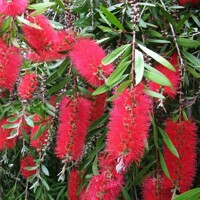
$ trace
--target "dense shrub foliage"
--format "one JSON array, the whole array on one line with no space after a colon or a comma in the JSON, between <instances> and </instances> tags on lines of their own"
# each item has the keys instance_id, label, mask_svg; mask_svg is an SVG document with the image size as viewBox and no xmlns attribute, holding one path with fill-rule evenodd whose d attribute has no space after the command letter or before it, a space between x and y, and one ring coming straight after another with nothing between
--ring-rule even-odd
<instances>
[{"instance_id":1,"label":"dense shrub foliage","mask_svg":"<svg viewBox=\"0 0 200 200\"><path fill-rule=\"evenodd\" d=\"M0 199L19 200L23 199L54 200L115 200L119 199L132 200L187 200L198 200L200 196L200 153L199 149L200 95L199 81L200 75L200 41L199 0L151 0L147 1L127 0L109 0L105 1L89 0L47 0L43 1L35 0L0 0Z\"/></svg>"}]
</instances>

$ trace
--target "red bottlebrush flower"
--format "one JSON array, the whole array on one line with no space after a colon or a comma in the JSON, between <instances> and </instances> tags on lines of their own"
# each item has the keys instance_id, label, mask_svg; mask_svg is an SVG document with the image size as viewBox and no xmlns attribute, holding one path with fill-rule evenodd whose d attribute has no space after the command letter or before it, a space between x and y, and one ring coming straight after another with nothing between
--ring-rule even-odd
<instances>
[{"instance_id":1,"label":"red bottlebrush flower","mask_svg":"<svg viewBox=\"0 0 200 200\"><path fill-rule=\"evenodd\" d=\"M172 98L177 94L177 90L179 81L178 74L178 54L176 53L174 53L169 60L169 62L173 65L176 70L176 72L174 72L168 69L160 64L156 65L155 68L156 69L165 75L171 82L173 86L174 90L172 90L172 88L168 86L164 86L163 88L164 90L164 94L165 94L171 98ZM149 84L149 88L154 91L158 93L161 88L161 85L158 84L153 82L150 82Z\"/></svg>"},{"instance_id":2,"label":"red bottlebrush flower","mask_svg":"<svg viewBox=\"0 0 200 200\"><path fill-rule=\"evenodd\" d=\"M26 9L29 1L27 0L0 0L0 13L1 13L7 16L13 16L11 17L21 15Z\"/></svg>"},{"instance_id":3,"label":"red bottlebrush flower","mask_svg":"<svg viewBox=\"0 0 200 200\"><path fill-rule=\"evenodd\" d=\"M25 100L28 100L32 98L34 93L36 92L38 85L37 75L34 73L31 73L24 75L18 87L18 93L20 97L21 98Z\"/></svg>"},{"instance_id":4,"label":"red bottlebrush flower","mask_svg":"<svg viewBox=\"0 0 200 200\"><path fill-rule=\"evenodd\" d=\"M71 99L67 97L64 97L61 103L61 107L59 119L60 124L59 124L57 136L57 140L55 152L57 156L61 159L67 158L68 159L77 161L81 156L83 151L85 140L86 133L90 123L89 122L89 116L90 118L89 112L91 104L89 101L83 98L79 97L75 99Z\"/></svg>"},{"instance_id":5,"label":"red bottlebrush flower","mask_svg":"<svg viewBox=\"0 0 200 200\"><path fill-rule=\"evenodd\" d=\"M68 182L68 196L69 200L79 200L78 193L79 186L81 185L81 178L78 171L76 170L72 170L70 173L70 174Z\"/></svg>"},{"instance_id":6,"label":"red bottlebrush flower","mask_svg":"<svg viewBox=\"0 0 200 200\"><path fill-rule=\"evenodd\" d=\"M187 4L185 3L190 3L192 5L198 5L200 2L200 0L179 0L179 4L183 6Z\"/></svg>"},{"instance_id":7,"label":"red bottlebrush flower","mask_svg":"<svg viewBox=\"0 0 200 200\"><path fill-rule=\"evenodd\" d=\"M21 173L24 178L27 179L31 176L35 174L36 174L36 170L28 170L25 168L30 167L35 167L36 165L36 163L34 161L34 157L30 155L27 156L21 159L20 164Z\"/></svg>"},{"instance_id":8,"label":"red bottlebrush flower","mask_svg":"<svg viewBox=\"0 0 200 200\"><path fill-rule=\"evenodd\" d=\"M143 191L142 189L143 196L143 200L171 200L172 196L171 188L166 187L166 185L164 180L161 176L159 179L151 178L146 179L143 184Z\"/></svg>"},{"instance_id":9,"label":"red bottlebrush flower","mask_svg":"<svg viewBox=\"0 0 200 200\"><path fill-rule=\"evenodd\" d=\"M2 118L4 119L0 120L0 150L9 149L14 148L16 144L16 137L8 139L9 136L10 138L11 132L14 129L6 129L1 126L7 124L8 124L7 120L6 118Z\"/></svg>"},{"instance_id":10,"label":"red bottlebrush flower","mask_svg":"<svg viewBox=\"0 0 200 200\"><path fill-rule=\"evenodd\" d=\"M21 57L18 49L14 47L9 47L4 44L2 40L0 40L0 87L5 89L12 90L15 82L18 76L22 62L22 58Z\"/></svg>"},{"instance_id":11,"label":"red bottlebrush flower","mask_svg":"<svg viewBox=\"0 0 200 200\"><path fill-rule=\"evenodd\" d=\"M165 131L168 135L176 148L179 154L179 158L176 157L169 151L167 147L165 147L163 153L165 160L167 166L172 180L171 185L176 184L177 187L181 193L187 191L191 186L195 175L196 157L196 151L197 135L196 131L197 129L195 124L192 120L179 122L173 122L170 118L165 124Z\"/></svg>"},{"instance_id":12,"label":"red bottlebrush flower","mask_svg":"<svg viewBox=\"0 0 200 200\"><path fill-rule=\"evenodd\" d=\"M79 39L75 45L74 43L74 45L71 52L70 51L70 56L74 65L74 66L86 81L91 84L97 87L103 84L105 80L101 77L108 77L109 75L113 70L113 65L111 64L105 66L101 63L102 59L106 56L105 52L95 41L88 39Z\"/></svg>"},{"instance_id":13,"label":"red bottlebrush flower","mask_svg":"<svg viewBox=\"0 0 200 200\"><path fill-rule=\"evenodd\" d=\"M31 139L30 146L34 148L38 151L41 151L42 149L47 143L48 138L49 134L48 129L50 124L49 119L45 119L45 120L41 118L42 117L36 115L35 117L34 115L33 122L36 123L32 129L31 128L31 133L30 137ZM34 138L36 133L37 133L39 129L41 126L45 128L44 133L43 131L41 135L40 135L36 138Z\"/></svg>"},{"instance_id":14,"label":"red bottlebrush flower","mask_svg":"<svg viewBox=\"0 0 200 200\"><path fill-rule=\"evenodd\" d=\"M114 105L110 115L109 131L107 135L107 144L106 151L116 159L118 159L119 165L127 167L131 162L138 162L142 156L144 151L145 145L145 141L148 136L148 131L150 123L150 117L149 112L151 108L151 102L149 98L143 91L144 87L142 83L134 89L127 89L117 98L113 101Z\"/></svg>"},{"instance_id":15,"label":"red bottlebrush flower","mask_svg":"<svg viewBox=\"0 0 200 200\"><path fill-rule=\"evenodd\" d=\"M121 190L121 188L123 181L123 177L120 173L116 176L114 176L106 171L104 172L103 172L99 175L93 176L90 182L89 186L86 191L85 194L82 195L82 199L80 200L113 200L117 199L118 196Z\"/></svg>"},{"instance_id":16,"label":"red bottlebrush flower","mask_svg":"<svg viewBox=\"0 0 200 200\"><path fill-rule=\"evenodd\" d=\"M62 31L58 32L53 29L47 18L43 15L40 15L35 17L30 17L27 19L31 22L36 24L42 28L38 29L25 25L23 27L24 36L29 43L31 47L35 50L35 52L31 52L28 54L28 58L33 61L41 62L46 61L52 61L56 59L61 59L66 57L66 54L63 54L63 52L68 52L71 48L71 43L73 43L74 39L71 35L66 32Z\"/></svg>"},{"instance_id":17,"label":"red bottlebrush flower","mask_svg":"<svg viewBox=\"0 0 200 200\"><path fill-rule=\"evenodd\" d=\"M105 93L92 97L92 104L91 109L90 113L91 111L91 115L90 119L91 123L95 121L100 117L102 116L105 110L106 102L106 98L107 100L108 94L106 93ZM91 88L89 88L89 91L91 92L95 91Z\"/></svg>"}]
</instances>

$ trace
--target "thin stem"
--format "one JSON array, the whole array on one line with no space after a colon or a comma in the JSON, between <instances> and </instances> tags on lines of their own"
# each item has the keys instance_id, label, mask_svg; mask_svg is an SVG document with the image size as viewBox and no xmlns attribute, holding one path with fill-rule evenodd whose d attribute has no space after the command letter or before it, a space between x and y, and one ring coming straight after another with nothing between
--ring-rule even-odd
<instances>
[{"instance_id":1,"label":"thin stem","mask_svg":"<svg viewBox=\"0 0 200 200\"><path fill-rule=\"evenodd\" d=\"M180 81L178 91L179 89L179 122L183 121L182 120L182 104L183 106L182 98L183 92L182 94L182 89L183 85L182 80L183 74L183 70L185 70L185 66L181 52L178 44L177 39L173 25L170 23L169 23L173 38L175 45L178 55L180 63L179 76ZM165 5L162 0L160 0L161 3L165 11L167 11L167 10L165 6Z\"/></svg>"}]
</instances>

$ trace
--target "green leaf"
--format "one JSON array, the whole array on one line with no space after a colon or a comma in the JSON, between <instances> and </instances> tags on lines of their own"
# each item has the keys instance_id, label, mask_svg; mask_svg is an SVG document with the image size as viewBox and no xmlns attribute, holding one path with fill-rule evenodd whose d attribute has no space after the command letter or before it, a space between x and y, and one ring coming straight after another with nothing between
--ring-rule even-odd
<instances>
[{"instance_id":1,"label":"green leaf","mask_svg":"<svg viewBox=\"0 0 200 200\"><path fill-rule=\"evenodd\" d=\"M50 189L50 188L48 184L45 180L45 178L44 180L41 176L40 179L42 183L45 187L47 190L48 192Z\"/></svg>"},{"instance_id":2,"label":"green leaf","mask_svg":"<svg viewBox=\"0 0 200 200\"><path fill-rule=\"evenodd\" d=\"M163 156L161 152L159 150L159 155L161 167L163 171L167 178L171 179L167 166Z\"/></svg>"},{"instance_id":3,"label":"green leaf","mask_svg":"<svg viewBox=\"0 0 200 200\"><path fill-rule=\"evenodd\" d=\"M25 167L25 170L32 171L37 169L38 167L39 166L34 166L32 167Z\"/></svg>"},{"instance_id":4,"label":"green leaf","mask_svg":"<svg viewBox=\"0 0 200 200\"><path fill-rule=\"evenodd\" d=\"M196 71L194 71L196 70L188 66L186 66L186 68L192 75L193 76L197 79L199 79L200 78L200 74Z\"/></svg>"},{"instance_id":5,"label":"green leaf","mask_svg":"<svg viewBox=\"0 0 200 200\"><path fill-rule=\"evenodd\" d=\"M42 164L42 166L41 164L42 170L46 176L49 176L49 172L45 165Z\"/></svg>"},{"instance_id":6,"label":"green leaf","mask_svg":"<svg viewBox=\"0 0 200 200\"><path fill-rule=\"evenodd\" d=\"M34 123L33 122L30 118L25 115L24 114L24 118L26 122L30 127L34 127Z\"/></svg>"},{"instance_id":7,"label":"green leaf","mask_svg":"<svg viewBox=\"0 0 200 200\"><path fill-rule=\"evenodd\" d=\"M109 77L107 81L106 80L106 85L109 86L110 86L116 82L116 81L120 79L123 73L124 73L131 62L132 61L125 61L127 62L123 62L119 64L119 65Z\"/></svg>"},{"instance_id":8,"label":"green leaf","mask_svg":"<svg viewBox=\"0 0 200 200\"><path fill-rule=\"evenodd\" d=\"M176 148L173 144L167 133L162 129L159 127L158 128L159 132L161 133L164 141L166 145L172 154L178 158L179 158L179 155Z\"/></svg>"},{"instance_id":9,"label":"green leaf","mask_svg":"<svg viewBox=\"0 0 200 200\"><path fill-rule=\"evenodd\" d=\"M94 122L91 124L88 130L90 132L94 130L100 125L104 124L108 119L109 115L108 117L108 114L106 114L104 115L99 118Z\"/></svg>"},{"instance_id":10,"label":"green leaf","mask_svg":"<svg viewBox=\"0 0 200 200\"><path fill-rule=\"evenodd\" d=\"M19 127L20 124L19 123L16 123L12 124L5 124L0 127L7 129L11 129Z\"/></svg>"},{"instance_id":11,"label":"green leaf","mask_svg":"<svg viewBox=\"0 0 200 200\"><path fill-rule=\"evenodd\" d=\"M117 93L122 93L127 87L131 85L132 81L133 80L128 80L120 84L118 88L116 90Z\"/></svg>"},{"instance_id":12,"label":"green leaf","mask_svg":"<svg viewBox=\"0 0 200 200\"><path fill-rule=\"evenodd\" d=\"M180 46L188 48L196 48L200 46L200 42L195 40L183 38L177 38L177 41Z\"/></svg>"},{"instance_id":13,"label":"green leaf","mask_svg":"<svg viewBox=\"0 0 200 200\"><path fill-rule=\"evenodd\" d=\"M151 90L146 89L145 88L144 93L152 97L158 98L161 99L165 99L165 98L162 94L155 92Z\"/></svg>"},{"instance_id":14,"label":"green leaf","mask_svg":"<svg viewBox=\"0 0 200 200\"><path fill-rule=\"evenodd\" d=\"M196 189L192 189L182 194L177 196L177 197L174 198L174 200L199 200L200 196L200 188L194 188Z\"/></svg>"},{"instance_id":15,"label":"green leaf","mask_svg":"<svg viewBox=\"0 0 200 200\"><path fill-rule=\"evenodd\" d=\"M22 17L18 16L17 19L21 22L33 28L40 29L41 29L41 27L34 23L31 23L31 22L27 20Z\"/></svg>"},{"instance_id":16,"label":"green leaf","mask_svg":"<svg viewBox=\"0 0 200 200\"><path fill-rule=\"evenodd\" d=\"M107 65L111 63L117 59L131 44L125 44L127 45L123 45L119 47L106 56L102 61L102 63L103 65Z\"/></svg>"},{"instance_id":17,"label":"green leaf","mask_svg":"<svg viewBox=\"0 0 200 200\"><path fill-rule=\"evenodd\" d=\"M61 77L61 76L67 67L69 63L69 59L65 59L59 67L57 71L59 77Z\"/></svg>"},{"instance_id":18,"label":"green leaf","mask_svg":"<svg viewBox=\"0 0 200 200\"><path fill-rule=\"evenodd\" d=\"M46 130L49 125L47 122L45 125L40 125L37 131L33 136L31 139L33 140L37 140L37 138L41 136Z\"/></svg>"},{"instance_id":19,"label":"green leaf","mask_svg":"<svg viewBox=\"0 0 200 200\"><path fill-rule=\"evenodd\" d=\"M20 118L20 116L16 116L18 117L11 117L6 120L9 122L13 122Z\"/></svg>"},{"instance_id":20,"label":"green leaf","mask_svg":"<svg viewBox=\"0 0 200 200\"><path fill-rule=\"evenodd\" d=\"M144 61L143 54L139 51L136 49L135 52L135 81L136 85L140 83L143 77L144 71Z\"/></svg>"},{"instance_id":21,"label":"green leaf","mask_svg":"<svg viewBox=\"0 0 200 200\"><path fill-rule=\"evenodd\" d=\"M96 155L94 162L93 160L92 169L94 175L99 175L98 166L97 168L98 164L98 158Z\"/></svg>"},{"instance_id":22,"label":"green leaf","mask_svg":"<svg viewBox=\"0 0 200 200\"><path fill-rule=\"evenodd\" d=\"M104 7L102 6L100 6L100 8L104 14L105 14L108 19L109 22L110 20L110 22L121 30L124 30L124 28L118 19L109 11Z\"/></svg>"},{"instance_id":23,"label":"green leaf","mask_svg":"<svg viewBox=\"0 0 200 200\"><path fill-rule=\"evenodd\" d=\"M131 198L128 193L126 189L125 190L125 186L124 188L122 185L121 190L123 194L124 199L127 200L131 200Z\"/></svg>"},{"instance_id":24,"label":"green leaf","mask_svg":"<svg viewBox=\"0 0 200 200\"><path fill-rule=\"evenodd\" d=\"M28 9L34 9L35 10L47 8L52 6L56 4L53 2L46 2L44 3L30 4L28 7Z\"/></svg>"},{"instance_id":25,"label":"green leaf","mask_svg":"<svg viewBox=\"0 0 200 200\"><path fill-rule=\"evenodd\" d=\"M189 53L186 51L182 51L183 54L185 58L189 61L195 66L200 66L200 59L196 57L190 53Z\"/></svg>"},{"instance_id":26,"label":"green leaf","mask_svg":"<svg viewBox=\"0 0 200 200\"><path fill-rule=\"evenodd\" d=\"M149 49L142 45L138 43L137 44L141 49L143 51L148 55L161 64L167 68L173 71L175 71L175 68L170 64L172 63L170 63L164 58L158 54Z\"/></svg>"}]
</instances>

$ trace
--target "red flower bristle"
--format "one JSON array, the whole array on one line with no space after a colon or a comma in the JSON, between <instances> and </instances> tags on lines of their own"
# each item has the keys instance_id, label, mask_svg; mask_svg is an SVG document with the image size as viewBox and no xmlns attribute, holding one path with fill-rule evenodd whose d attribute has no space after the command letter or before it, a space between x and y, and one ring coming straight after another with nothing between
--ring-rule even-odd
<instances>
[{"instance_id":1,"label":"red flower bristle","mask_svg":"<svg viewBox=\"0 0 200 200\"><path fill-rule=\"evenodd\" d=\"M89 83L97 87L103 84L105 80L104 79L103 77L108 77L113 70L113 65L111 64L104 66L101 62L102 60L106 55L105 51L93 40L89 39L79 39L74 45L70 54L71 59L74 66L83 78Z\"/></svg>"},{"instance_id":2,"label":"red flower bristle","mask_svg":"<svg viewBox=\"0 0 200 200\"><path fill-rule=\"evenodd\" d=\"M105 93L95 96L92 97L92 104L90 112L91 112L90 120L91 122L92 123L98 119L98 118L102 116L105 110L106 104L106 100L108 96L108 93ZM89 88L90 93L95 91L91 88Z\"/></svg>"},{"instance_id":3,"label":"red flower bristle","mask_svg":"<svg viewBox=\"0 0 200 200\"><path fill-rule=\"evenodd\" d=\"M183 6L187 5L186 4L186 3L190 3L192 5L198 5L200 2L200 0L179 0L179 4Z\"/></svg>"},{"instance_id":4,"label":"red flower bristle","mask_svg":"<svg viewBox=\"0 0 200 200\"><path fill-rule=\"evenodd\" d=\"M107 142L106 151L116 159L117 159L126 167L132 162L139 162L143 154L145 146L145 140L147 140L149 127L150 123L150 117L149 112L151 108L151 102L148 96L143 92L144 86L145 85L141 84L134 89L127 89L117 98L113 101L114 105L110 115L109 131L107 135Z\"/></svg>"},{"instance_id":5,"label":"red flower bristle","mask_svg":"<svg viewBox=\"0 0 200 200\"><path fill-rule=\"evenodd\" d=\"M59 120L59 125L57 135L57 140L55 152L57 156L61 159L67 158L68 159L77 161L81 156L82 155L84 146L86 133L90 123L89 122L89 116L90 118L89 112L91 105L91 103L87 100L81 97L75 98L76 99L71 99L67 97L66 97L62 99Z\"/></svg>"},{"instance_id":6,"label":"red flower bristle","mask_svg":"<svg viewBox=\"0 0 200 200\"><path fill-rule=\"evenodd\" d=\"M27 0L9 0L11 1L5 0L0 0L0 13L6 16L18 16L22 14L26 9L29 1Z\"/></svg>"},{"instance_id":7,"label":"red flower bristle","mask_svg":"<svg viewBox=\"0 0 200 200\"><path fill-rule=\"evenodd\" d=\"M30 155L27 156L21 159L20 163L20 167L22 176L26 179L35 174L36 174L36 170L28 170L25 168L30 167L35 167L36 165L36 163L34 161L34 157Z\"/></svg>"},{"instance_id":8,"label":"red flower bristle","mask_svg":"<svg viewBox=\"0 0 200 200\"><path fill-rule=\"evenodd\" d=\"M166 146L164 148L163 155L170 174L172 180L171 185L176 184L176 185L178 189L181 193L187 191L192 185L193 179L194 181L196 162L196 152L197 136L197 132L196 134L197 129L195 124L192 120L179 122L173 122L170 118L165 124L165 131L168 135L176 148L179 154L179 158L175 157L169 150Z\"/></svg>"},{"instance_id":9,"label":"red flower bristle","mask_svg":"<svg viewBox=\"0 0 200 200\"><path fill-rule=\"evenodd\" d=\"M170 87L169 86L165 86L163 87L164 91L165 92L163 93L171 98L175 97L176 93L177 95L177 90L179 81L178 72L178 54L176 53L174 53L168 61L173 65L176 71L176 72L170 70L160 64L156 65L155 68L156 69L165 75L171 82L174 89L174 90ZM161 84L160 86L159 84L152 82L149 83L149 88L154 91L157 92L159 92L161 88Z\"/></svg>"},{"instance_id":10,"label":"red flower bristle","mask_svg":"<svg viewBox=\"0 0 200 200\"><path fill-rule=\"evenodd\" d=\"M105 171L98 175L93 176L91 180L90 181L89 187L87 188L85 193L80 197L82 197L81 200L113 200L117 199L118 196L121 190L122 185L123 181L123 177L121 174L117 174L117 176L114 176L107 171Z\"/></svg>"},{"instance_id":11,"label":"red flower bristle","mask_svg":"<svg viewBox=\"0 0 200 200\"><path fill-rule=\"evenodd\" d=\"M148 178L144 181L142 191L143 200L171 200L172 196L172 193L171 188L166 187L165 181L161 176L159 179L153 178Z\"/></svg>"},{"instance_id":12,"label":"red flower bristle","mask_svg":"<svg viewBox=\"0 0 200 200\"><path fill-rule=\"evenodd\" d=\"M41 29L34 28L24 24L23 29L24 35L26 39L27 40L34 51L29 52L28 56L27 56L30 60L38 62L51 61L55 60L56 59L62 59L66 57L66 53L71 49L71 45L74 41L74 38L67 32L63 31L59 31L59 32L54 30L48 20L44 15L38 15L40 16L33 17L29 17L28 20L33 23L37 24Z\"/></svg>"},{"instance_id":13,"label":"red flower bristle","mask_svg":"<svg viewBox=\"0 0 200 200\"><path fill-rule=\"evenodd\" d=\"M18 49L12 46L13 47L9 47L5 45L1 39L0 40L0 87L4 89L12 90L13 88L20 71L20 67L22 63L22 59Z\"/></svg>"},{"instance_id":14,"label":"red flower bristle","mask_svg":"<svg viewBox=\"0 0 200 200\"><path fill-rule=\"evenodd\" d=\"M16 144L16 137L10 138L11 139L7 138L11 136L11 133L13 129L6 129L2 127L2 125L9 124L9 121L8 123L6 118L4 118L0 120L0 150L9 149L14 148Z\"/></svg>"},{"instance_id":15,"label":"red flower bristle","mask_svg":"<svg viewBox=\"0 0 200 200\"><path fill-rule=\"evenodd\" d=\"M72 170L70 173L70 175L68 181L68 196L69 200L79 200L78 193L79 186L81 185L81 178L79 172L76 170Z\"/></svg>"},{"instance_id":16,"label":"red flower bristle","mask_svg":"<svg viewBox=\"0 0 200 200\"><path fill-rule=\"evenodd\" d=\"M30 146L34 148L38 151L41 151L43 147L47 144L48 137L49 135L49 131L50 119L48 118L49 119L44 119L41 117L37 115L35 117L34 115L33 122L36 123L32 129L31 127L31 133L30 137L31 139ZM35 135L38 131L41 126L47 126L45 130L36 138L34 138Z\"/></svg>"},{"instance_id":17,"label":"red flower bristle","mask_svg":"<svg viewBox=\"0 0 200 200\"><path fill-rule=\"evenodd\" d=\"M18 87L18 93L20 97L21 98L25 100L28 100L32 98L34 93L35 93L38 87L38 82L37 75L34 73L28 73L23 76L21 81Z\"/></svg>"}]
</instances>

